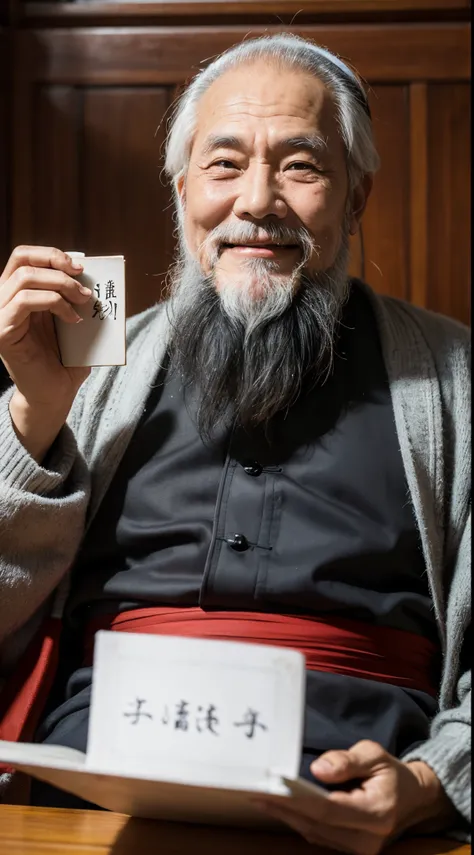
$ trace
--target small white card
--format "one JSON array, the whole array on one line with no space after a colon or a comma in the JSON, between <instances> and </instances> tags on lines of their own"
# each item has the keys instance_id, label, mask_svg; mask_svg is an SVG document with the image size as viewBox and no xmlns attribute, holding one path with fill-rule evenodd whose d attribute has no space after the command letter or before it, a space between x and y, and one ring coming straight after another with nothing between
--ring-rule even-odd
<instances>
[{"instance_id":1,"label":"small white card","mask_svg":"<svg viewBox=\"0 0 474 855\"><path fill-rule=\"evenodd\" d=\"M86 766L126 774L152 774L158 770L167 780L205 786L249 787L282 777L297 778L300 764L305 684L304 656L296 652L268 646L175 637L100 631L95 638L94 671Z\"/></svg>"},{"instance_id":2,"label":"small white card","mask_svg":"<svg viewBox=\"0 0 474 855\"><path fill-rule=\"evenodd\" d=\"M123 256L85 257L78 253L68 253L83 265L85 271L75 278L92 291L92 295L89 301L83 305L74 304L75 311L83 318L82 322L75 325L66 323L55 317L55 325L62 364L66 367L101 366L122 365L126 363L126 337L125 325L126 321L125 300L125 261Z\"/></svg>"}]
</instances>

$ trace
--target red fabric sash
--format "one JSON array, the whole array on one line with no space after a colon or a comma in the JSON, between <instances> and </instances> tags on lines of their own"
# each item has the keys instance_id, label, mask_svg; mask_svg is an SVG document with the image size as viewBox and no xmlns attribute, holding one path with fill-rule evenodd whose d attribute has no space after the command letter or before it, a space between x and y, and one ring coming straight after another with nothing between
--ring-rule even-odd
<instances>
[{"instance_id":1,"label":"red fabric sash","mask_svg":"<svg viewBox=\"0 0 474 855\"><path fill-rule=\"evenodd\" d=\"M417 634L387 627L376 626L353 620L330 617L324 618L235 611L229 612L216 611L206 612L199 608L179 608L165 607L137 609L112 616L105 615L91 621L87 627L85 643L85 666L92 663L94 633L100 629L130 632L228 640L279 646L300 651L306 658L306 667L311 670L328 672L378 681L422 691L437 697L437 648L432 642Z\"/></svg>"},{"instance_id":2,"label":"red fabric sash","mask_svg":"<svg viewBox=\"0 0 474 855\"><path fill-rule=\"evenodd\" d=\"M423 691L436 697L439 674L439 652L432 642L416 634L386 627L375 626L348 619L293 616L248 612L206 612L198 608L165 608L139 609L113 616L103 616L90 622L86 630L85 647L85 664L91 665L95 632L101 629L237 641L266 644L298 650L306 656L306 668L374 680ZM0 740L25 741L33 738L56 673L61 621L47 618L33 639L0 693ZM0 772L11 771L9 767L0 764Z\"/></svg>"},{"instance_id":3,"label":"red fabric sash","mask_svg":"<svg viewBox=\"0 0 474 855\"><path fill-rule=\"evenodd\" d=\"M32 739L36 730L57 670L59 640L61 629L61 620L48 618L43 623L17 664L14 672L8 679L0 694L0 739L11 741L28 741ZM0 763L0 773L13 771L10 767Z\"/></svg>"}]
</instances>

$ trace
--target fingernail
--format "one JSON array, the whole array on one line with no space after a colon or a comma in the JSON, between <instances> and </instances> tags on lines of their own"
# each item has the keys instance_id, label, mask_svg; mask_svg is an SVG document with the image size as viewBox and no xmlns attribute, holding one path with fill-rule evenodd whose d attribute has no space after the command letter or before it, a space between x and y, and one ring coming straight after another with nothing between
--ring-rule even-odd
<instances>
[{"instance_id":1,"label":"fingernail","mask_svg":"<svg viewBox=\"0 0 474 855\"><path fill-rule=\"evenodd\" d=\"M78 317L77 321L76 319L76 324L82 323L83 319L82 317Z\"/></svg>"},{"instance_id":2,"label":"fingernail","mask_svg":"<svg viewBox=\"0 0 474 855\"><path fill-rule=\"evenodd\" d=\"M79 284L79 288L80 292L84 295L91 296L92 292L90 289L85 286Z\"/></svg>"},{"instance_id":3,"label":"fingernail","mask_svg":"<svg viewBox=\"0 0 474 855\"><path fill-rule=\"evenodd\" d=\"M83 266L82 265L78 263L73 261L72 264L73 269L78 270L82 270L83 268Z\"/></svg>"}]
</instances>

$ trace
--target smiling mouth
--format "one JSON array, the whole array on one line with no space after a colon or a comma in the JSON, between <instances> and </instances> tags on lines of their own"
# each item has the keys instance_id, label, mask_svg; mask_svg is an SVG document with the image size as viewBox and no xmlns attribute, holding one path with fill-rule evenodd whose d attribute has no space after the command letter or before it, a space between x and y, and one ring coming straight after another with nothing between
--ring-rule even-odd
<instances>
[{"instance_id":1,"label":"smiling mouth","mask_svg":"<svg viewBox=\"0 0 474 855\"><path fill-rule=\"evenodd\" d=\"M222 252L227 249L248 250L256 251L260 250L270 252L277 250L292 250L299 249L299 246L295 244L284 244L274 242L276 243L222 243L220 250Z\"/></svg>"}]
</instances>

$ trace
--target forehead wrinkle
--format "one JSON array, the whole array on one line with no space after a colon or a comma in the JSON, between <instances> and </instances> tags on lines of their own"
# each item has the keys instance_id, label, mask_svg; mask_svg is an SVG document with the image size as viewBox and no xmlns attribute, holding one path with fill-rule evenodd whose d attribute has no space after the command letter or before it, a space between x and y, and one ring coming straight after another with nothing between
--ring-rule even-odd
<instances>
[{"instance_id":1,"label":"forehead wrinkle","mask_svg":"<svg viewBox=\"0 0 474 855\"><path fill-rule=\"evenodd\" d=\"M306 151L316 156L331 153L333 146L339 149L340 135L332 95L320 80L299 72L284 75L284 84L272 92L272 86L267 86L267 82L275 83L275 74L264 64L260 75L252 74L253 82L257 76L257 94L249 93L248 68L228 71L214 82L201 97L197 107L196 123L189 150L199 157L214 149L215 143L210 137L221 137L221 145L238 151L259 149L262 155L264 149L273 149L280 144L272 142L277 136L299 141L294 150ZM296 84L294 93L290 90L289 82ZM276 79L281 85L283 75L277 74Z\"/></svg>"},{"instance_id":2,"label":"forehead wrinkle","mask_svg":"<svg viewBox=\"0 0 474 855\"><path fill-rule=\"evenodd\" d=\"M294 109L299 117L307 115L308 110L320 110L322 105L331 95L327 88L321 80L306 71L290 68L279 69L267 59L261 58L251 63L246 63L242 66L228 70L214 81L200 99L199 109L206 108L208 103L211 107L211 113L228 109L252 113L254 109L265 111L280 111L283 101L287 107L286 114L291 115ZM271 78L271 86L266 85Z\"/></svg>"},{"instance_id":3,"label":"forehead wrinkle","mask_svg":"<svg viewBox=\"0 0 474 855\"><path fill-rule=\"evenodd\" d=\"M249 99L245 98L241 100L228 101L213 107L206 116L205 103L200 105L198 112L198 127L201 119L206 124L210 124L217 120L221 122L223 117L230 122L235 122L243 118L247 118L267 121L274 119L291 119L304 120L308 118L308 114L313 112L315 119L324 114L331 102L326 98L318 104L310 103L299 107L295 105L289 105L287 109L282 109L281 103L264 104L260 102L249 103Z\"/></svg>"}]
</instances>

